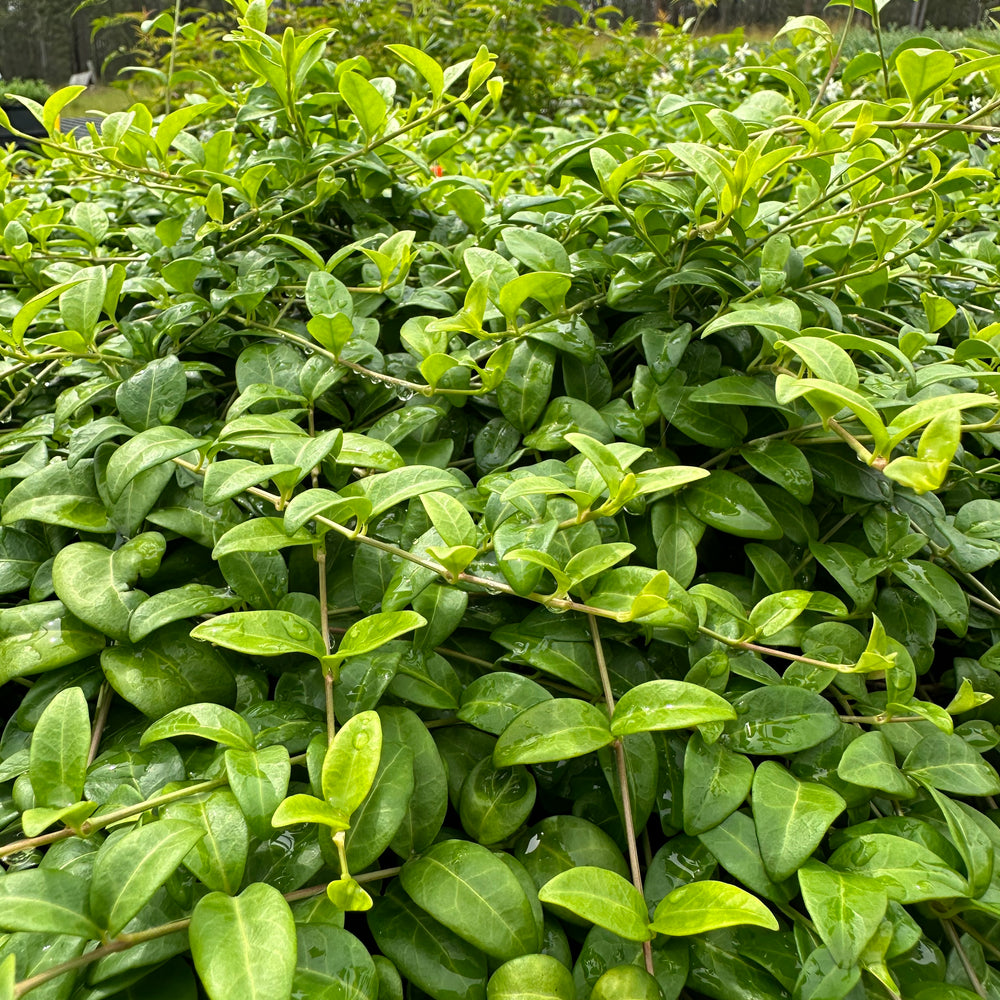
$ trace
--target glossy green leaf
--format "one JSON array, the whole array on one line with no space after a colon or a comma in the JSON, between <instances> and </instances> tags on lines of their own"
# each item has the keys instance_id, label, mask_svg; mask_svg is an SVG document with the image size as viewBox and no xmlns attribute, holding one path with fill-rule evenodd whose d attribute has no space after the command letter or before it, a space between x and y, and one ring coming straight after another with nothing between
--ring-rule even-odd
<instances>
[{"instance_id":1,"label":"glossy green leaf","mask_svg":"<svg viewBox=\"0 0 1000 1000\"><path fill-rule=\"evenodd\" d=\"M541 702L551 700L552 695L540 685L529 679L513 673L498 671L479 677L465 688L457 717L475 727L498 736L519 713Z\"/></svg>"},{"instance_id":2,"label":"glossy green leaf","mask_svg":"<svg viewBox=\"0 0 1000 1000\"><path fill-rule=\"evenodd\" d=\"M829 866L837 870L864 875L876 881L888 894L889 898L905 904L927 900L965 897L968 893L968 885L965 879L936 854L922 844L913 842L891 834L873 833L857 836L837 849L828 859Z\"/></svg>"},{"instance_id":3,"label":"glossy green leaf","mask_svg":"<svg viewBox=\"0 0 1000 1000\"><path fill-rule=\"evenodd\" d=\"M215 613L231 607L236 599L222 589L202 584L188 584L153 595L132 611L129 621L129 640L133 643L139 642L164 625L191 617Z\"/></svg>"},{"instance_id":4,"label":"glossy green leaf","mask_svg":"<svg viewBox=\"0 0 1000 1000\"><path fill-rule=\"evenodd\" d=\"M914 793L914 788L897 766L892 746L885 735L877 730L863 734L849 744L845 750L838 767L838 776L850 783L883 791L894 797L910 798Z\"/></svg>"},{"instance_id":5,"label":"glossy green leaf","mask_svg":"<svg viewBox=\"0 0 1000 1000\"><path fill-rule=\"evenodd\" d=\"M88 624L121 641L128 641L129 622L132 611L145 600L146 594L130 588L140 578L152 575L158 567L166 548L165 538L157 532L148 532L137 536L115 551L91 542L81 542L61 548L53 564L53 586L57 595L69 610Z\"/></svg>"},{"instance_id":6,"label":"glossy green leaf","mask_svg":"<svg viewBox=\"0 0 1000 1000\"><path fill-rule=\"evenodd\" d=\"M762 859L770 877L777 883L789 877L810 857L834 821L846 807L846 802L836 791L816 782L800 781L774 761L764 761L757 767L752 786L752 809Z\"/></svg>"},{"instance_id":7,"label":"glossy green leaf","mask_svg":"<svg viewBox=\"0 0 1000 1000\"><path fill-rule=\"evenodd\" d=\"M337 732L325 755L321 773L322 791L327 804L349 818L368 794L374 781L380 761L382 746L382 728L377 712L367 711L354 716Z\"/></svg>"},{"instance_id":8,"label":"glossy green leaf","mask_svg":"<svg viewBox=\"0 0 1000 1000\"><path fill-rule=\"evenodd\" d=\"M735 718L735 712L726 700L700 686L680 681L658 680L638 685L630 690L618 701L611 722L611 732L617 736L638 732L684 728L704 723L724 721Z\"/></svg>"},{"instance_id":9,"label":"glossy green leaf","mask_svg":"<svg viewBox=\"0 0 1000 1000\"><path fill-rule=\"evenodd\" d=\"M191 636L239 652L263 656L274 656L292 653L300 653L318 658L326 656L326 648L319 630L307 620L291 612L258 610L219 615L191 630Z\"/></svg>"},{"instance_id":10,"label":"glossy green leaf","mask_svg":"<svg viewBox=\"0 0 1000 1000\"><path fill-rule=\"evenodd\" d=\"M464 939L490 956L505 961L537 950L536 926L530 902L519 882L504 863L486 848L469 842L451 840L437 843L417 859L406 862L400 874L400 881L409 896L424 910Z\"/></svg>"},{"instance_id":11,"label":"glossy green leaf","mask_svg":"<svg viewBox=\"0 0 1000 1000\"><path fill-rule=\"evenodd\" d=\"M287 791L290 775L289 751L283 745L274 745L255 751L232 749L225 751L225 764L229 787L237 801L252 833L262 838L270 836L272 825L272 817Z\"/></svg>"},{"instance_id":12,"label":"glossy green leaf","mask_svg":"<svg viewBox=\"0 0 1000 1000\"><path fill-rule=\"evenodd\" d=\"M653 931L674 936L686 936L735 925L749 924L777 930L779 924L765 904L742 888L727 883L705 880L680 886L671 891L658 905L649 926Z\"/></svg>"},{"instance_id":13,"label":"glossy green leaf","mask_svg":"<svg viewBox=\"0 0 1000 1000\"><path fill-rule=\"evenodd\" d=\"M905 775L938 790L964 795L994 795L1000 792L1000 777L993 766L988 763L960 737L940 732L934 732L924 737L909 753L903 763L902 768Z\"/></svg>"},{"instance_id":14,"label":"glossy green leaf","mask_svg":"<svg viewBox=\"0 0 1000 1000\"><path fill-rule=\"evenodd\" d=\"M138 643L120 643L106 648L101 655L101 666L108 681L119 696L150 718L156 718L183 706L194 703L215 702L226 705L232 704L236 696L236 683L231 669L221 653L189 637L187 622L158 625L150 636ZM144 626L154 624L161 615L166 616L197 603L220 600L200 593L179 597L180 604L159 601L160 612L145 618ZM156 595L136 609L142 610L164 595ZM198 589L200 585L190 585L182 590ZM134 613L130 623L130 632L136 621Z\"/></svg>"},{"instance_id":15,"label":"glossy green leaf","mask_svg":"<svg viewBox=\"0 0 1000 1000\"><path fill-rule=\"evenodd\" d=\"M726 725L725 738L729 749L750 754L779 755L796 752L814 746L833 735L841 724L833 707L822 695L800 688L777 685L757 688L735 699L732 704L738 718Z\"/></svg>"},{"instance_id":16,"label":"glossy green leaf","mask_svg":"<svg viewBox=\"0 0 1000 1000\"><path fill-rule=\"evenodd\" d=\"M107 487L112 500L117 500L122 494L126 486L142 472L162 463L197 450L209 442L207 438L196 438L179 428L166 425L149 428L129 439L115 451L108 463L107 472Z\"/></svg>"},{"instance_id":17,"label":"glossy green leaf","mask_svg":"<svg viewBox=\"0 0 1000 1000\"><path fill-rule=\"evenodd\" d=\"M483 953L463 938L436 920L406 895L397 879L376 903L368 917L369 926L379 950L395 963L406 977L420 988L432 990L436 1000L486 1000L487 960Z\"/></svg>"},{"instance_id":18,"label":"glossy green leaf","mask_svg":"<svg viewBox=\"0 0 1000 1000\"><path fill-rule=\"evenodd\" d=\"M344 929L326 924L298 924L296 928L297 958L292 995L306 996L318 1000L373 1000L379 993L378 974L372 957L359 939Z\"/></svg>"},{"instance_id":19,"label":"glossy green leaf","mask_svg":"<svg viewBox=\"0 0 1000 1000\"><path fill-rule=\"evenodd\" d=\"M609 727L606 714L592 704L575 699L560 698L542 702L529 708L516 716L500 735L495 748L493 758L497 767L562 760L581 756L611 743L614 737Z\"/></svg>"},{"instance_id":20,"label":"glossy green leaf","mask_svg":"<svg viewBox=\"0 0 1000 1000\"><path fill-rule=\"evenodd\" d=\"M784 533L781 526L755 489L744 480L729 471L713 471L708 479L700 480L683 493L683 500L689 511L702 522L721 531L741 537L771 540L781 538Z\"/></svg>"},{"instance_id":21,"label":"glossy green leaf","mask_svg":"<svg viewBox=\"0 0 1000 1000\"><path fill-rule=\"evenodd\" d=\"M333 831L342 831L350 828L350 818L338 809L323 800L311 795L295 794L283 800L274 811L271 820L273 826L280 827L305 823L315 823L328 827Z\"/></svg>"},{"instance_id":22,"label":"glossy green leaf","mask_svg":"<svg viewBox=\"0 0 1000 1000\"><path fill-rule=\"evenodd\" d=\"M586 921L607 929L629 941L648 941L652 936L649 928L647 907L640 892L622 876L603 868L580 866L558 874L548 881L539 892L539 900L561 912L565 910Z\"/></svg>"},{"instance_id":23,"label":"glossy green leaf","mask_svg":"<svg viewBox=\"0 0 1000 1000\"><path fill-rule=\"evenodd\" d=\"M255 882L236 897L213 892L199 900L192 913L189 935L195 968L211 1000L233 1000L250 997L260 1000L285 1000L290 995L296 964L296 948L295 925L287 903L274 887Z\"/></svg>"},{"instance_id":24,"label":"glossy green leaf","mask_svg":"<svg viewBox=\"0 0 1000 1000\"><path fill-rule=\"evenodd\" d=\"M836 961L846 968L857 962L868 941L878 928L885 914L888 901L887 891L876 879L863 875L838 872L815 860L811 860L798 870L798 878L806 908L820 936Z\"/></svg>"},{"instance_id":25,"label":"glossy green leaf","mask_svg":"<svg viewBox=\"0 0 1000 1000\"><path fill-rule=\"evenodd\" d=\"M350 626L343 636L335 653L328 659L333 662L338 662L350 656L357 656L369 653L404 634L425 625L427 619L413 611L395 611L372 614Z\"/></svg>"},{"instance_id":26,"label":"glossy green leaf","mask_svg":"<svg viewBox=\"0 0 1000 1000\"><path fill-rule=\"evenodd\" d=\"M129 831L104 843L97 855L90 890L90 908L94 918L113 936L117 935L153 896L156 891L173 873L194 845L206 835L204 829L180 820L164 819Z\"/></svg>"},{"instance_id":27,"label":"glossy green leaf","mask_svg":"<svg viewBox=\"0 0 1000 1000\"><path fill-rule=\"evenodd\" d=\"M90 917L88 907L89 884L86 880L66 871L38 868L22 871L8 872L0 881L0 927L8 931L31 931L54 935L67 934L89 939L100 939L100 929Z\"/></svg>"},{"instance_id":28,"label":"glossy green leaf","mask_svg":"<svg viewBox=\"0 0 1000 1000\"><path fill-rule=\"evenodd\" d=\"M576 992L572 974L560 961L546 954L520 956L501 965L491 977L487 985L487 1000L575 1000Z\"/></svg>"},{"instance_id":29,"label":"glossy green leaf","mask_svg":"<svg viewBox=\"0 0 1000 1000\"><path fill-rule=\"evenodd\" d=\"M697 835L719 824L742 805L750 791L754 775L753 764L746 756L727 750L718 743L707 744L698 732L688 740L684 758L683 797L684 831L690 835Z\"/></svg>"},{"instance_id":30,"label":"glossy green leaf","mask_svg":"<svg viewBox=\"0 0 1000 1000\"><path fill-rule=\"evenodd\" d=\"M140 741L140 747L158 740L171 739L181 736L197 736L238 750L254 750L253 733L245 720L235 712L220 705L209 703L200 703L177 709L163 716L145 730Z\"/></svg>"},{"instance_id":31,"label":"glossy green leaf","mask_svg":"<svg viewBox=\"0 0 1000 1000\"><path fill-rule=\"evenodd\" d=\"M234 552L271 552L285 547L315 544L316 539L303 528L289 535L282 518L274 517L252 518L235 526L219 539L213 550L213 558L217 559L224 555Z\"/></svg>"},{"instance_id":32,"label":"glossy green leaf","mask_svg":"<svg viewBox=\"0 0 1000 1000\"><path fill-rule=\"evenodd\" d=\"M210 889L229 894L235 893L241 884L247 861L249 845L249 830L235 795L227 789L223 788L175 801L162 808L162 815L169 819L183 821L198 828L203 834L183 858L183 864L198 880Z\"/></svg>"},{"instance_id":33,"label":"glossy green leaf","mask_svg":"<svg viewBox=\"0 0 1000 1000\"><path fill-rule=\"evenodd\" d=\"M464 828L475 840L484 845L496 844L511 837L529 817L536 800L536 784L526 767L496 768L490 758L485 758L470 771L463 783L459 808L460 817Z\"/></svg>"},{"instance_id":34,"label":"glossy green leaf","mask_svg":"<svg viewBox=\"0 0 1000 1000\"><path fill-rule=\"evenodd\" d=\"M82 800L91 734L89 709L83 692L78 686L62 690L49 702L35 726L31 741L28 774L36 804L41 807L60 808Z\"/></svg>"}]
</instances>

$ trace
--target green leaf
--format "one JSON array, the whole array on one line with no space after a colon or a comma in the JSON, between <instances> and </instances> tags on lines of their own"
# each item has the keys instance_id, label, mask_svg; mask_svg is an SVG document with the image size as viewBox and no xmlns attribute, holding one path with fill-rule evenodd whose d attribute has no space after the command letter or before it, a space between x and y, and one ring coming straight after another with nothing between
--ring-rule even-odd
<instances>
[{"instance_id":1,"label":"green leaf","mask_svg":"<svg viewBox=\"0 0 1000 1000\"><path fill-rule=\"evenodd\" d=\"M462 503L455 498L440 492L422 493L420 500L432 524L446 544L450 546L467 545L474 545L476 540L476 530L472 518Z\"/></svg>"},{"instance_id":2,"label":"green leaf","mask_svg":"<svg viewBox=\"0 0 1000 1000\"><path fill-rule=\"evenodd\" d=\"M787 442L773 439L741 449L740 454L754 470L779 485L801 503L810 504L813 494L813 473L808 460L799 448Z\"/></svg>"},{"instance_id":3,"label":"green leaf","mask_svg":"<svg viewBox=\"0 0 1000 1000\"><path fill-rule=\"evenodd\" d=\"M887 737L881 731L871 731L863 734L851 742L844 751L837 769L840 778L855 785L878 789L895 798L911 798L916 790L898 768L892 746Z\"/></svg>"},{"instance_id":4,"label":"green leaf","mask_svg":"<svg viewBox=\"0 0 1000 1000\"><path fill-rule=\"evenodd\" d=\"M732 704L737 714L736 720L727 724L724 738L729 748L743 753L763 755L784 755L812 747L833 735L842 724L832 705L820 694L802 688L774 685L754 689L737 698Z\"/></svg>"},{"instance_id":5,"label":"green leaf","mask_svg":"<svg viewBox=\"0 0 1000 1000\"><path fill-rule=\"evenodd\" d=\"M326 655L326 648L319 630L307 620L291 612L283 611L246 611L217 616L191 630L191 636L239 652L261 656L274 656L292 653L300 653L320 659Z\"/></svg>"},{"instance_id":6,"label":"green leaf","mask_svg":"<svg viewBox=\"0 0 1000 1000\"><path fill-rule=\"evenodd\" d=\"M96 940L100 938L100 929L90 917L88 910L89 885L87 880L63 870L38 868L29 870L9 872L0 881L0 928L9 931L29 931L55 935L71 935Z\"/></svg>"},{"instance_id":7,"label":"green leaf","mask_svg":"<svg viewBox=\"0 0 1000 1000\"><path fill-rule=\"evenodd\" d=\"M161 808L165 818L184 821L199 828L204 834L184 857L182 864L208 889L232 894L236 892L242 881L248 858L249 832L240 807L233 793L223 788L174 801Z\"/></svg>"},{"instance_id":8,"label":"green leaf","mask_svg":"<svg viewBox=\"0 0 1000 1000\"><path fill-rule=\"evenodd\" d=\"M187 393L187 377L183 366L177 356L169 355L149 362L136 373L121 383L116 391L115 400L121 419L134 430L145 431L153 427L171 424L181 411ZM83 285L74 289L74 296L87 286ZM93 307L98 313L101 306L98 302ZM70 325L69 329L81 329Z\"/></svg>"},{"instance_id":9,"label":"green leaf","mask_svg":"<svg viewBox=\"0 0 1000 1000\"><path fill-rule=\"evenodd\" d=\"M537 951L539 944L532 906L519 881L502 861L485 847L464 841L450 840L435 844L419 858L406 862L400 873L400 881L409 896L424 910L437 920L488 955L503 961Z\"/></svg>"},{"instance_id":10,"label":"green leaf","mask_svg":"<svg viewBox=\"0 0 1000 1000\"><path fill-rule=\"evenodd\" d=\"M82 542L69 545L59 551L52 566L53 588L64 605L86 623L120 641L128 641L130 615L146 598L146 594L130 588L139 578L151 576L159 566L166 548L165 538L157 532L146 532L132 539L114 552L93 542Z\"/></svg>"},{"instance_id":11,"label":"green leaf","mask_svg":"<svg viewBox=\"0 0 1000 1000\"><path fill-rule=\"evenodd\" d=\"M94 917L113 937L118 935L135 915L147 904L157 890L171 876L194 845L205 836L205 831L195 825L178 820L163 819L108 839L97 853L90 889L90 908Z\"/></svg>"},{"instance_id":12,"label":"green leaf","mask_svg":"<svg viewBox=\"0 0 1000 1000\"><path fill-rule=\"evenodd\" d=\"M189 937L195 967L210 1000L287 1000L291 992L296 963L296 942L294 921L288 905L276 888L256 882L234 898L215 891L199 900L192 913Z\"/></svg>"},{"instance_id":13,"label":"green leaf","mask_svg":"<svg viewBox=\"0 0 1000 1000\"><path fill-rule=\"evenodd\" d=\"M196 438L180 428L169 426L158 426L143 431L120 446L109 459L106 473L108 494L114 502L122 496L127 485L141 473L163 463L197 450L210 442L208 438Z\"/></svg>"},{"instance_id":14,"label":"green leaf","mask_svg":"<svg viewBox=\"0 0 1000 1000\"><path fill-rule=\"evenodd\" d=\"M477 678L465 688L457 715L459 719L494 735L499 735L518 714L532 706L552 699L552 695L539 684L520 675L501 671L496 671Z\"/></svg>"},{"instance_id":15,"label":"green leaf","mask_svg":"<svg viewBox=\"0 0 1000 1000\"><path fill-rule=\"evenodd\" d=\"M871 833L854 837L838 848L828 859L830 868L863 875L875 881L887 892L889 899L905 904L937 899L963 898L969 894L968 882L950 867L942 858L924 845L891 834Z\"/></svg>"},{"instance_id":16,"label":"green leaf","mask_svg":"<svg viewBox=\"0 0 1000 1000\"><path fill-rule=\"evenodd\" d=\"M197 736L235 749L254 750L253 734L249 726L242 716L224 706L208 703L202 703L179 708L162 717L145 730L140 740L140 747L159 740L171 739L181 736Z\"/></svg>"},{"instance_id":17,"label":"green leaf","mask_svg":"<svg viewBox=\"0 0 1000 1000\"><path fill-rule=\"evenodd\" d=\"M386 104L378 90L358 73L350 70L340 75L339 82L339 92L358 120L366 135L371 139L378 133L386 119Z\"/></svg>"},{"instance_id":18,"label":"green leaf","mask_svg":"<svg viewBox=\"0 0 1000 1000\"><path fill-rule=\"evenodd\" d=\"M371 1000L380 993L376 965L364 944L348 931L338 927L320 923L301 923L296 925L297 961L292 995L318 1000Z\"/></svg>"},{"instance_id":19,"label":"green leaf","mask_svg":"<svg viewBox=\"0 0 1000 1000\"><path fill-rule=\"evenodd\" d=\"M510 768L496 768L488 756L480 761L468 774L463 782L459 807L459 812L463 828L478 842L485 845L497 844L510 838L528 819L536 800L536 784L529 770L521 766Z\"/></svg>"},{"instance_id":20,"label":"green leaf","mask_svg":"<svg viewBox=\"0 0 1000 1000\"><path fill-rule=\"evenodd\" d=\"M192 583L158 593L148 598L133 611L129 620L129 641L136 644L164 626L184 619L219 612L232 606L238 599L225 590L203 584Z\"/></svg>"},{"instance_id":21,"label":"green leaf","mask_svg":"<svg viewBox=\"0 0 1000 1000\"><path fill-rule=\"evenodd\" d=\"M372 504L371 518L375 518L397 504L422 494L460 486L459 482L450 473L434 467L419 465L413 465L399 469L395 469L368 477L344 487L340 492L343 497L356 497L366 499Z\"/></svg>"},{"instance_id":22,"label":"green leaf","mask_svg":"<svg viewBox=\"0 0 1000 1000\"><path fill-rule=\"evenodd\" d=\"M481 951L429 915L407 896L398 880L394 880L386 894L378 899L368 917L369 926L379 950L399 967L405 977L419 988L433 991L434 1000L486 1000L487 958Z\"/></svg>"},{"instance_id":23,"label":"green leaf","mask_svg":"<svg viewBox=\"0 0 1000 1000\"><path fill-rule=\"evenodd\" d=\"M572 974L561 961L547 954L520 956L501 965L491 977L487 985L487 1000L576 1000L576 991Z\"/></svg>"},{"instance_id":24,"label":"green leaf","mask_svg":"<svg viewBox=\"0 0 1000 1000\"><path fill-rule=\"evenodd\" d=\"M648 922L648 911L641 893L622 876L602 868L582 866L560 873L547 882L539 892L540 901L556 909L557 913L565 910L584 920L611 931L626 940L645 941L652 937Z\"/></svg>"},{"instance_id":25,"label":"green leaf","mask_svg":"<svg viewBox=\"0 0 1000 1000\"><path fill-rule=\"evenodd\" d=\"M748 924L778 930L778 922L764 903L740 887L722 882L703 880L680 886L670 892L658 905L649 926L653 931L674 936L687 936L736 925Z\"/></svg>"},{"instance_id":26,"label":"green leaf","mask_svg":"<svg viewBox=\"0 0 1000 1000\"><path fill-rule=\"evenodd\" d=\"M807 911L814 922L817 931L836 961L844 967L849 967L858 961L866 945L878 928L885 914L888 901L887 891L875 879L868 876L838 872L815 860L811 860L798 870L798 878Z\"/></svg>"},{"instance_id":27,"label":"green leaf","mask_svg":"<svg viewBox=\"0 0 1000 1000\"><path fill-rule=\"evenodd\" d=\"M37 807L60 808L75 803L83 798L84 785L91 734L89 711L85 695L80 687L72 687L59 692L48 704L36 724L31 741L28 774Z\"/></svg>"},{"instance_id":28,"label":"green leaf","mask_svg":"<svg viewBox=\"0 0 1000 1000\"><path fill-rule=\"evenodd\" d=\"M338 662L348 657L369 653L404 634L427 624L426 619L412 611L378 612L358 621L347 629L335 653L328 657L329 661Z\"/></svg>"},{"instance_id":29,"label":"green leaf","mask_svg":"<svg viewBox=\"0 0 1000 1000\"><path fill-rule=\"evenodd\" d=\"M781 526L755 489L741 477L724 470L712 471L708 478L697 482L682 494L684 503L692 514L704 523L721 531L741 537L774 540L782 537L783 533Z\"/></svg>"},{"instance_id":30,"label":"green leaf","mask_svg":"<svg viewBox=\"0 0 1000 1000\"><path fill-rule=\"evenodd\" d=\"M212 556L216 559L233 552L273 552L285 547L317 544L317 538L301 528L292 534L288 533L283 517L259 517L247 520L233 527L220 538L213 549Z\"/></svg>"},{"instance_id":31,"label":"green leaf","mask_svg":"<svg viewBox=\"0 0 1000 1000\"><path fill-rule=\"evenodd\" d=\"M274 476L294 472L297 467L293 465L281 464L262 464L242 459L212 461L206 468L203 483L203 499L206 504L215 505L239 495L251 487L264 483Z\"/></svg>"},{"instance_id":32,"label":"green leaf","mask_svg":"<svg viewBox=\"0 0 1000 1000\"><path fill-rule=\"evenodd\" d=\"M909 48L899 53L896 59L895 68L913 107L949 81L956 65L955 57L950 53L940 49L918 48Z\"/></svg>"},{"instance_id":33,"label":"green leaf","mask_svg":"<svg viewBox=\"0 0 1000 1000\"><path fill-rule=\"evenodd\" d=\"M3 627L3 612L0 610L0 683L5 683L12 678L51 670L77 662L101 650L106 642L104 635L90 629L67 611L60 601L31 604L33 615L11 623L9 628Z\"/></svg>"},{"instance_id":34,"label":"green leaf","mask_svg":"<svg viewBox=\"0 0 1000 1000\"><path fill-rule=\"evenodd\" d=\"M199 702L234 703L236 695L236 685L232 671L221 653L191 638L186 624L173 623L158 629L152 637L138 644L120 643L106 648L101 655L101 666L108 681L117 694L149 718L157 718L180 707ZM144 609L155 597L139 607Z\"/></svg>"},{"instance_id":35,"label":"green leaf","mask_svg":"<svg viewBox=\"0 0 1000 1000\"><path fill-rule=\"evenodd\" d=\"M288 751L284 745L272 745L257 751L230 749L225 752L224 758L228 782L252 833L264 840L272 834L272 817L287 791L290 774L290 765Z\"/></svg>"},{"instance_id":36,"label":"green leaf","mask_svg":"<svg viewBox=\"0 0 1000 1000\"><path fill-rule=\"evenodd\" d=\"M305 794L295 794L283 800L274 812L270 822L276 827L295 825L302 823L314 823L329 827L333 831L343 831L350 828L349 816L345 816L343 811L314 796Z\"/></svg>"},{"instance_id":37,"label":"green leaf","mask_svg":"<svg viewBox=\"0 0 1000 1000\"><path fill-rule=\"evenodd\" d=\"M892 567L893 574L932 607L938 616L954 634L960 637L965 635L968 627L969 611L968 596L957 581L939 565L925 560L909 559L904 562L895 563Z\"/></svg>"},{"instance_id":38,"label":"green leaf","mask_svg":"<svg viewBox=\"0 0 1000 1000\"><path fill-rule=\"evenodd\" d=\"M439 102L444 92L444 72L436 60L418 48L403 44L395 44L385 46L404 62L416 69L428 84L430 88L434 102Z\"/></svg>"},{"instance_id":39,"label":"green leaf","mask_svg":"<svg viewBox=\"0 0 1000 1000\"><path fill-rule=\"evenodd\" d=\"M381 758L382 740L381 722L376 712L369 711L356 714L337 732L328 749L323 762L321 775L323 795L329 805L349 818L368 794L373 784Z\"/></svg>"},{"instance_id":40,"label":"green leaf","mask_svg":"<svg viewBox=\"0 0 1000 1000\"><path fill-rule=\"evenodd\" d=\"M746 756L726 750L719 742L708 744L697 731L688 740L684 758L683 783L683 809L685 833L694 836L716 826L742 805L750 791L754 773L753 764Z\"/></svg>"},{"instance_id":41,"label":"green leaf","mask_svg":"<svg viewBox=\"0 0 1000 1000\"><path fill-rule=\"evenodd\" d=\"M606 714L592 704L575 699L561 698L542 702L529 708L515 717L503 731L497 741L493 757L494 762L498 767L563 760L584 755L612 743L615 738L609 727Z\"/></svg>"},{"instance_id":42,"label":"green leaf","mask_svg":"<svg viewBox=\"0 0 1000 1000\"><path fill-rule=\"evenodd\" d=\"M611 722L611 732L616 736L646 731L680 729L705 723L730 720L736 718L733 708L725 699L700 686L680 681L656 680L637 685L625 693L617 704Z\"/></svg>"},{"instance_id":43,"label":"green leaf","mask_svg":"<svg viewBox=\"0 0 1000 1000\"><path fill-rule=\"evenodd\" d=\"M799 781L780 765L772 761L764 761L757 767L752 786L752 801L753 815L763 862L770 877L777 882L789 877L811 856L836 818L846 807L846 802L836 791L816 782Z\"/></svg>"},{"instance_id":44,"label":"green leaf","mask_svg":"<svg viewBox=\"0 0 1000 1000\"><path fill-rule=\"evenodd\" d=\"M319 488L314 488L303 492L294 497L285 509L284 519L287 532L296 532L310 520L321 516L341 524L346 524L356 517L359 525L365 523L371 516L373 510L369 499L361 497L343 498L336 492ZM318 525L317 534L324 528Z\"/></svg>"},{"instance_id":45,"label":"green leaf","mask_svg":"<svg viewBox=\"0 0 1000 1000\"><path fill-rule=\"evenodd\" d=\"M961 795L995 795L1000 793L1000 777L995 769L960 736L934 731L921 739L905 758L902 768L905 775L932 788Z\"/></svg>"}]
</instances>

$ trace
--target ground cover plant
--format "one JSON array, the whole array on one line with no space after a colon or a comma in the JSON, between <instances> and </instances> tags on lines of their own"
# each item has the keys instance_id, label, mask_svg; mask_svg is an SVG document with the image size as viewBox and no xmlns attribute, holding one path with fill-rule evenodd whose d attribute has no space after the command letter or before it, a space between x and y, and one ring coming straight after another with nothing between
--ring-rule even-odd
<instances>
[{"instance_id":1,"label":"ground cover plant","mask_svg":"<svg viewBox=\"0 0 1000 1000\"><path fill-rule=\"evenodd\" d=\"M106 117L87 139L59 135L55 119L80 88L62 90L36 109L52 139L4 158L0 176L0 591L0 678L8 711L0 745L0 998L423 998L442 1000L964 998L1000 996L997 743L1000 599L998 205L995 124L1000 56L919 38L838 61L838 38L815 17L794 20L769 45L747 50L729 35L712 61L672 28L648 51L614 52L638 85L611 93L595 60L579 87L551 78L552 114L514 112L485 46L452 66L398 42L378 72L323 28L267 34L267 3L238 0L226 50L246 74L182 101L156 119L143 104Z\"/></svg>"}]
</instances>

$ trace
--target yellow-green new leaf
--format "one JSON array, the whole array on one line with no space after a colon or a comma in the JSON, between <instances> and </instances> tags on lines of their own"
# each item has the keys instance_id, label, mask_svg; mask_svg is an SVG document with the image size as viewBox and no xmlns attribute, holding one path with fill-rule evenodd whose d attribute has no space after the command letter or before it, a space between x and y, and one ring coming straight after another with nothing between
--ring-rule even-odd
<instances>
[{"instance_id":1,"label":"yellow-green new leaf","mask_svg":"<svg viewBox=\"0 0 1000 1000\"><path fill-rule=\"evenodd\" d=\"M672 936L687 936L731 926L752 925L777 931L779 923L763 902L745 890L732 884L709 880L688 883L673 890L657 906L650 927L654 931Z\"/></svg>"}]
</instances>

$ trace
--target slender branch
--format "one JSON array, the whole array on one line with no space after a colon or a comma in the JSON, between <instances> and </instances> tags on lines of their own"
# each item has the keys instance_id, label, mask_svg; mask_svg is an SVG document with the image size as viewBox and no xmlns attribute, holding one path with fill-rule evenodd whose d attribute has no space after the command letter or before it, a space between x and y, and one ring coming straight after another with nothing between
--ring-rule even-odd
<instances>
[{"instance_id":1,"label":"slender branch","mask_svg":"<svg viewBox=\"0 0 1000 1000\"><path fill-rule=\"evenodd\" d=\"M643 891L643 884L633 817L626 756L622 738L616 738L612 744L616 762L631 875L634 886L641 895ZM615 711L615 702L597 620L593 614L587 615L604 696L610 717ZM653 976L653 961L650 941L642 944L647 971Z\"/></svg>"},{"instance_id":2,"label":"slender branch","mask_svg":"<svg viewBox=\"0 0 1000 1000\"><path fill-rule=\"evenodd\" d=\"M979 979L962 945L953 923L950 919L942 919L941 923L960 960L976 994L984 1000L988 1000L988 995L982 983Z\"/></svg>"},{"instance_id":3,"label":"slender branch","mask_svg":"<svg viewBox=\"0 0 1000 1000\"><path fill-rule=\"evenodd\" d=\"M109 683L105 680L102 684L98 696L90 745L87 758L87 766L89 767L96 757L108 716L114 692Z\"/></svg>"}]
</instances>

